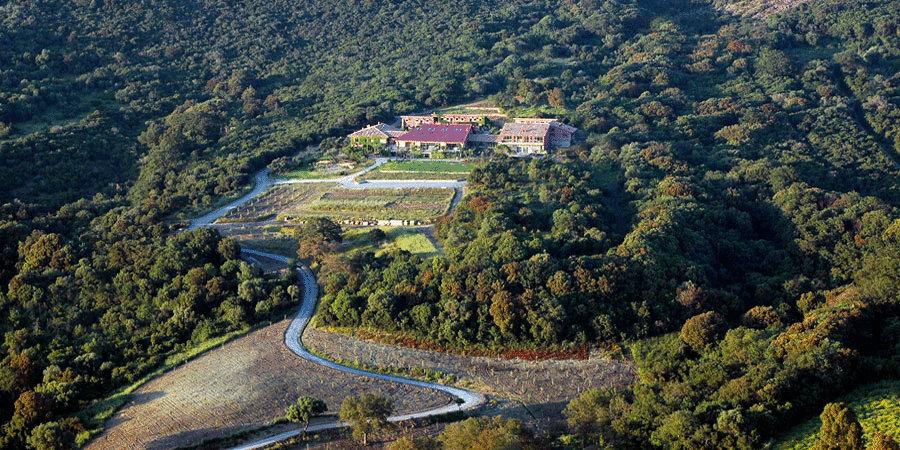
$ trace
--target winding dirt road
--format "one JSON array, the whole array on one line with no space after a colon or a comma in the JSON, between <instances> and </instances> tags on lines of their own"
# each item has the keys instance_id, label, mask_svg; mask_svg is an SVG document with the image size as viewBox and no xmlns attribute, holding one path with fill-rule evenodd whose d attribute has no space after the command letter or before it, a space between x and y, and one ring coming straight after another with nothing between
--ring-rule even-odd
<instances>
[{"instance_id":1,"label":"winding dirt road","mask_svg":"<svg viewBox=\"0 0 900 450\"><path fill-rule=\"evenodd\" d=\"M448 404L434 409L392 416L387 420L394 422L440 415L457 411L474 409L484 403L485 397L479 393L444 385L367 371L346 366L333 362L310 353L301 341L302 334L315 313L318 295L318 286L312 271L307 267L302 265L297 268L298 275L301 277L304 288L303 304L286 331L284 341L286 346L299 357L331 369L380 380L441 391L458 398L461 402ZM247 443L232 449L235 450L248 450L264 447L302 434L305 430L297 429ZM241 251L248 255L267 258L289 264L289 259L283 256L245 248ZM319 431L347 427L345 422L333 422L308 427L307 431Z\"/></svg>"},{"instance_id":2,"label":"winding dirt road","mask_svg":"<svg viewBox=\"0 0 900 450\"><path fill-rule=\"evenodd\" d=\"M318 297L318 285L312 271L304 265L299 265L297 271L302 281L304 292L302 304L285 333L284 340L285 346L298 357L331 369L380 380L418 387L437 390L456 397L459 401L432 409L392 416L388 419L393 422L436 416L462 410L471 410L483 404L486 398L479 393L454 387L396 376L366 371L338 364L310 353L301 341L302 334L315 313ZM262 194L273 185L294 182L334 182L335 180L272 180L267 169L258 173L255 177L256 184L251 192L232 202L192 221L188 229L192 230L212 226L215 221L237 207ZM449 209L451 211L456 206L465 182L429 181L384 181L355 184L354 178L384 163L388 159L379 159L372 165L360 172L337 180L343 184L359 188L448 187L457 188L457 194ZM242 444L234 449L246 450L264 447L300 435L305 430L297 429ZM249 256L262 257L287 264L290 260L283 256L246 248L242 248L242 252ZM318 431L347 427L344 422L333 422L311 426L305 431Z\"/></svg>"}]
</instances>

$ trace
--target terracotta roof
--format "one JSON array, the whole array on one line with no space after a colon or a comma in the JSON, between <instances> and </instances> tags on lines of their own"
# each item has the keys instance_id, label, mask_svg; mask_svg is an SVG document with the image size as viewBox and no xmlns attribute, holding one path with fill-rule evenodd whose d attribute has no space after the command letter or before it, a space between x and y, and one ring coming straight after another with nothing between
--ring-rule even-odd
<instances>
[{"instance_id":1,"label":"terracotta roof","mask_svg":"<svg viewBox=\"0 0 900 450\"><path fill-rule=\"evenodd\" d=\"M467 140L472 130L472 125L467 124L461 125L426 124L417 129L404 134L396 139L399 141L406 141L436 143L453 143L464 144Z\"/></svg>"},{"instance_id":2,"label":"terracotta roof","mask_svg":"<svg viewBox=\"0 0 900 450\"><path fill-rule=\"evenodd\" d=\"M507 123L503 125L500 133L501 137L508 136L539 137L544 137L548 134L550 127L550 123Z\"/></svg>"},{"instance_id":3,"label":"terracotta roof","mask_svg":"<svg viewBox=\"0 0 900 450\"><path fill-rule=\"evenodd\" d=\"M391 137L390 133L400 131L389 125L382 123L378 123L378 124L367 127L350 134L349 137L382 137L384 138Z\"/></svg>"}]
</instances>

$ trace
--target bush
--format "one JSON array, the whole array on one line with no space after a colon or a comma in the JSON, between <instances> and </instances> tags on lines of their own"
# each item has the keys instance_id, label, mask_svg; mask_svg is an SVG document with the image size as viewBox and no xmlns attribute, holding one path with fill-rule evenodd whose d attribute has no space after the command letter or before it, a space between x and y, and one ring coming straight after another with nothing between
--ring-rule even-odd
<instances>
[{"instance_id":1,"label":"bush","mask_svg":"<svg viewBox=\"0 0 900 450\"><path fill-rule=\"evenodd\" d=\"M328 408L323 401L313 397L305 396L301 396L291 405L286 409L285 418L292 422L298 423L303 422L307 427L310 419L325 412Z\"/></svg>"},{"instance_id":2,"label":"bush","mask_svg":"<svg viewBox=\"0 0 900 450\"><path fill-rule=\"evenodd\" d=\"M439 443L430 437L426 436L419 436L413 437L405 436L391 443L386 446L387 450L436 450L440 449Z\"/></svg>"}]
</instances>

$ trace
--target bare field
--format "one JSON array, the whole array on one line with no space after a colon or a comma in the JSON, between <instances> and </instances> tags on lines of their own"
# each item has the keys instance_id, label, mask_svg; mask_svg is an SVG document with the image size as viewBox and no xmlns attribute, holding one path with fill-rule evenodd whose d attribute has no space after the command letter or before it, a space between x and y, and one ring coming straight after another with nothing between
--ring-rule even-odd
<instances>
[{"instance_id":1,"label":"bare field","mask_svg":"<svg viewBox=\"0 0 900 450\"><path fill-rule=\"evenodd\" d=\"M86 446L91 449L114 449L137 448L159 449L195 445L205 440L224 437L234 433L264 426L282 415L285 407L300 395L310 395L323 399L329 407L329 413L335 413L344 397L365 392L379 392L394 399L396 411L409 412L422 410L448 403L451 399L446 395L435 391L378 381L325 368L299 358L284 346L283 337L289 321L285 320L253 332L151 381L135 391L131 400L107 423L105 432Z\"/></svg>"},{"instance_id":2,"label":"bare field","mask_svg":"<svg viewBox=\"0 0 900 450\"><path fill-rule=\"evenodd\" d=\"M455 377L459 380L458 385L476 390L501 399L508 400L510 404L502 412L515 416L539 426L551 423L561 417L560 413L566 402L580 393L591 388L609 386L623 386L631 384L635 376L635 371L630 361L610 359L595 355L586 360L562 360L530 361L464 356L424 350L390 346L362 340L340 334L308 328L304 335L304 341L310 348L329 356L372 366L401 368L422 367L433 369Z\"/></svg>"}]
</instances>

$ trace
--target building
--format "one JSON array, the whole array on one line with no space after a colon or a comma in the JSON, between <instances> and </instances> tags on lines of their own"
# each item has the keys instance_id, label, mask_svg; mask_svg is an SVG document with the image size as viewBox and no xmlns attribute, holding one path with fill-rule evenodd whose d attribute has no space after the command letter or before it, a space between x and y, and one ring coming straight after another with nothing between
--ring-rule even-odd
<instances>
[{"instance_id":1,"label":"building","mask_svg":"<svg viewBox=\"0 0 900 450\"><path fill-rule=\"evenodd\" d=\"M402 134L402 131L383 123L378 124L367 127L350 134L349 137L351 147L361 147L384 146L388 145L393 139Z\"/></svg>"},{"instance_id":2,"label":"building","mask_svg":"<svg viewBox=\"0 0 900 450\"><path fill-rule=\"evenodd\" d=\"M403 129L407 130L411 130L419 127L423 125L434 124L436 123L436 118L432 115L408 115L404 116L401 116L401 125Z\"/></svg>"},{"instance_id":3,"label":"building","mask_svg":"<svg viewBox=\"0 0 900 450\"><path fill-rule=\"evenodd\" d=\"M531 123L519 123L514 121L504 124L497 140L497 144L508 147L510 156L516 156L539 155L546 154L550 149L549 137L551 125L545 122Z\"/></svg>"},{"instance_id":4,"label":"building","mask_svg":"<svg viewBox=\"0 0 900 450\"><path fill-rule=\"evenodd\" d=\"M565 148L571 146L572 138L577 130L576 128L560 122L556 119L534 118L514 118L512 122L525 124L530 123L538 124L543 123L550 125L550 132L548 138L549 146L553 148Z\"/></svg>"},{"instance_id":5,"label":"building","mask_svg":"<svg viewBox=\"0 0 900 450\"><path fill-rule=\"evenodd\" d=\"M395 139L397 151L419 151L429 156L433 151L448 152L458 152L464 148L472 132L473 126L468 124L462 125L432 124L424 124L416 129L403 134Z\"/></svg>"},{"instance_id":6,"label":"building","mask_svg":"<svg viewBox=\"0 0 900 450\"><path fill-rule=\"evenodd\" d=\"M443 116L430 115L401 116L403 127L412 130L403 131L382 123L362 129L349 135L351 146L358 147L386 146L395 152L415 152L430 156L434 152L457 152L469 146L481 148L491 148L502 145L508 148L508 153L512 156L522 156L545 155L555 149L569 147L577 129L552 118L515 118L504 124L499 134L476 133L477 127L471 122L481 122L486 119L493 120L491 114L447 114ZM440 123L446 121L452 123Z\"/></svg>"}]
</instances>

